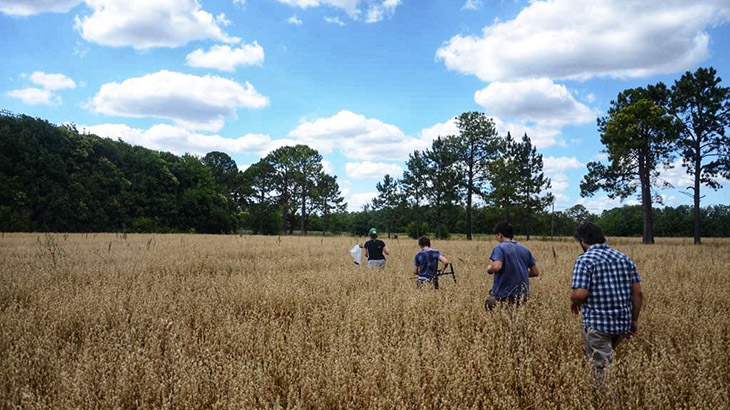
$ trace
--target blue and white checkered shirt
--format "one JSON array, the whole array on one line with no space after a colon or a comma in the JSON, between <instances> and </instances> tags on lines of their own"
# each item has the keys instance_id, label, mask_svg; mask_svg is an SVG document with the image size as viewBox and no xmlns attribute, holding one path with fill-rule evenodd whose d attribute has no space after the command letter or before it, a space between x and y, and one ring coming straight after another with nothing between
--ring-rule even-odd
<instances>
[{"instance_id":1,"label":"blue and white checkered shirt","mask_svg":"<svg viewBox=\"0 0 730 410\"><path fill-rule=\"evenodd\" d=\"M635 264L627 255L612 248L605 244L595 244L577 258L574 268L571 287L575 289L588 289L588 296L582 306L584 326L591 327L601 332L609 334L625 334L630 333L632 314L632 283L641 282Z\"/></svg>"}]
</instances>

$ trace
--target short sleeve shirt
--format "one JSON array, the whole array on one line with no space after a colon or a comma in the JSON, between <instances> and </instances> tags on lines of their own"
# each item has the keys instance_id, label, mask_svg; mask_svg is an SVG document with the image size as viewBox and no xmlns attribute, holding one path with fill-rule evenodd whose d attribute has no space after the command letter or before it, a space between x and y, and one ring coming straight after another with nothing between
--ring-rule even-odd
<instances>
[{"instance_id":1,"label":"short sleeve shirt","mask_svg":"<svg viewBox=\"0 0 730 410\"><path fill-rule=\"evenodd\" d=\"M641 280L635 265L629 256L604 244L595 244L577 258L574 268L571 285L572 289L588 289L588 296L582 306L583 318L583 324L604 333L611 334L625 334L630 333L632 314L632 284Z\"/></svg>"},{"instance_id":2,"label":"short sleeve shirt","mask_svg":"<svg viewBox=\"0 0 730 410\"><path fill-rule=\"evenodd\" d=\"M367 241L364 245L368 252L368 260L384 260L385 258L383 252L383 248L385 247L385 243L381 240L377 239L372 239Z\"/></svg>"},{"instance_id":3,"label":"short sleeve shirt","mask_svg":"<svg viewBox=\"0 0 730 410\"><path fill-rule=\"evenodd\" d=\"M428 248L430 249L423 249L416 254L414 260L414 266L418 268L418 278L431 279L436 276L436 274L438 267L438 263L441 253L436 249Z\"/></svg>"},{"instance_id":4,"label":"short sleeve shirt","mask_svg":"<svg viewBox=\"0 0 730 410\"><path fill-rule=\"evenodd\" d=\"M491 261L502 261L502 269L498 272L494 274L494 281L492 290L492 294L498 298L515 297L527 296L529 293L529 268L536 266L536 261L527 247L515 241L500 242L493 250L490 257Z\"/></svg>"}]
</instances>

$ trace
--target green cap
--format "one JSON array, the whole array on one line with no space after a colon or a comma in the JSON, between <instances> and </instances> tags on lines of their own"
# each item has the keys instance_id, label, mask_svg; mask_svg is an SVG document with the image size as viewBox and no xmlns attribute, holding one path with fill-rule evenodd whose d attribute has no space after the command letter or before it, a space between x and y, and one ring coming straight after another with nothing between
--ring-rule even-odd
<instances>
[{"instance_id":1,"label":"green cap","mask_svg":"<svg viewBox=\"0 0 730 410\"><path fill-rule=\"evenodd\" d=\"M369 230L369 235L377 235L377 231L374 227Z\"/></svg>"}]
</instances>

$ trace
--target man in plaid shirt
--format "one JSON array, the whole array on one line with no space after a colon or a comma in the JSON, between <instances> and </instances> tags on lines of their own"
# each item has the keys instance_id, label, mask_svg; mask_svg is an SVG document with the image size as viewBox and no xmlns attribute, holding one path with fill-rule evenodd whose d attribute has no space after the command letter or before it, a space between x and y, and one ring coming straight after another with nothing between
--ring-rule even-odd
<instances>
[{"instance_id":1,"label":"man in plaid shirt","mask_svg":"<svg viewBox=\"0 0 730 410\"><path fill-rule=\"evenodd\" d=\"M643 296L639 276L634 262L625 254L609 247L600 226L590 222L583 222L576 229L574 236L585 252L577 258L572 276L571 308L572 314L578 314L582 309L586 354L591 360L599 380L604 380L606 368L610 368L613 358L613 353L619 343L625 338L631 338L638 333L639 315L642 306Z\"/></svg>"}]
</instances>

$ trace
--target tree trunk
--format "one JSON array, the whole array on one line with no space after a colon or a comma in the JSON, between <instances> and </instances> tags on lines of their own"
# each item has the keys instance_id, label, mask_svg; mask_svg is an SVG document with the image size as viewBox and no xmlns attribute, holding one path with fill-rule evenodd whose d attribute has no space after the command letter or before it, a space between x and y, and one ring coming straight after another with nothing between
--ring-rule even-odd
<instances>
[{"instance_id":1,"label":"tree trunk","mask_svg":"<svg viewBox=\"0 0 730 410\"><path fill-rule=\"evenodd\" d=\"M301 233L302 235L306 235L307 231L306 230L306 190L302 188L302 204L301 211L302 215L301 224Z\"/></svg>"},{"instance_id":2,"label":"tree trunk","mask_svg":"<svg viewBox=\"0 0 730 410\"><path fill-rule=\"evenodd\" d=\"M473 186L473 182L472 167L470 166L468 179L466 199L467 199L466 208L466 240L472 240L472 204Z\"/></svg>"},{"instance_id":3,"label":"tree trunk","mask_svg":"<svg viewBox=\"0 0 730 410\"><path fill-rule=\"evenodd\" d=\"M695 158L694 193L693 191L694 207L694 216L693 220L694 236L694 244L697 245L701 244L700 231L700 201L701 199L700 195L701 173L701 163L702 159L700 155L699 148Z\"/></svg>"},{"instance_id":4,"label":"tree trunk","mask_svg":"<svg viewBox=\"0 0 730 410\"><path fill-rule=\"evenodd\" d=\"M643 217L643 233L642 244L654 244L653 223L651 188L650 171L646 165L646 156L640 153L639 158L639 176L641 187L641 197Z\"/></svg>"}]
</instances>

